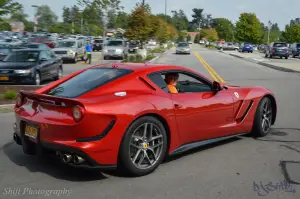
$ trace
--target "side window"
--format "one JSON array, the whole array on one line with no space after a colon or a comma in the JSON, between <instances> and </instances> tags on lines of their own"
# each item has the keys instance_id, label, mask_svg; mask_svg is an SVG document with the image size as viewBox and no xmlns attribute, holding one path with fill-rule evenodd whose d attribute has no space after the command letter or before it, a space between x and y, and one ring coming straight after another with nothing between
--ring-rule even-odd
<instances>
[{"instance_id":1,"label":"side window","mask_svg":"<svg viewBox=\"0 0 300 199\"><path fill-rule=\"evenodd\" d=\"M51 59L56 58L55 54L51 51L47 51L48 57Z\"/></svg>"},{"instance_id":2,"label":"side window","mask_svg":"<svg viewBox=\"0 0 300 199\"><path fill-rule=\"evenodd\" d=\"M161 74L157 73L156 74L152 74L148 76L150 80L160 88L166 92L169 92L169 90L166 83L163 78Z\"/></svg>"},{"instance_id":3,"label":"side window","mask_svg":"<svg viewBox=\"0 0 300 199\"><path fill-rule=\"evenodd\" d=\"M199 92L210 92L212 91L210 85L206 84L208 83L191 75L182 73L179 73L179 78L176 87L179 93Z\"/></svg>"},{"instance_id":4,"label":"side window","mask_svg":"<svg viewBox=\"0 0 300 199\"><path fill-rule=\"evenodd\" d=\"M183 72L179 72L177 73L179 77L178 80L174 80L171 84L171 82L166 82L168 81L166 76L168 76L169 72L163 72L165 73L160 73L152 74L148 76L151 80L154 83L160 88L166 92L171 93L169 89L168 84L172 85L176 85L176 90L177 88L178 93L184 93L205 92L212 92L211 87L208 83L201 79L193 76L194 75L187 74ZM175 74L172 71L173 75ZM176 82L175 84L173 83Z\"/></svg>"},{"instance_id":5,"label":"side window","mask_svg":"<svg viewBox=\"0 0 300 199\"><path fill-rule=\"evenodd\" d=\"M49 58L48 53L47 55L46 51L41 51L39 56L39 60L46 59L48 60Z\"/></svg>"}]
</instances>

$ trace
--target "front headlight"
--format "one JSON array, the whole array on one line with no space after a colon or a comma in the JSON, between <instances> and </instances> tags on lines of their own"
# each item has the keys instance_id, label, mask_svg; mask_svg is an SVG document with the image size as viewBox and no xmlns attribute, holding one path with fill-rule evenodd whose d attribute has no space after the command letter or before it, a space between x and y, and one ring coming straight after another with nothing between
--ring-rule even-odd
<instances>
[{"instance_id":1,"label":"front headlight","mask_svg":"<svg viewBox=\"0 0 300 199\"><path fill-rule=\"evenodd\" d=\"M71 54L75 54L76 53L72 50L69 50L70 55Z\"/></svg>"},{"instance_id":2,"label":"front headlight","mask_svg":"<svg viewBox=\"0 0 300 199\"><path fill-rule=\"evenodd\" d=\"M29 69L25 70L15 70L14 72L18 74L28 74L32 71Z\"/></svg>"}]
</instances>

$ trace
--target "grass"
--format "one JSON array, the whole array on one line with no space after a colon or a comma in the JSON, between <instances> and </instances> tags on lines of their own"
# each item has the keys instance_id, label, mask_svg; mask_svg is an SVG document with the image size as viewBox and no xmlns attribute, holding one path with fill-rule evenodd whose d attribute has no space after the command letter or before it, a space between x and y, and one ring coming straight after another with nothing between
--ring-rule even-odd
<instances>
[{"instance_id":1,"label":"grass","mask_svg":"<svg viewBox=\"0 0 300 199\"><path fill-rule=\"evenodd\" d=\"M6 100L12 100L16 99L17 93L15 90L7 90L1 95L3 95L2 98Z\"/></svg>"}]
</instances>

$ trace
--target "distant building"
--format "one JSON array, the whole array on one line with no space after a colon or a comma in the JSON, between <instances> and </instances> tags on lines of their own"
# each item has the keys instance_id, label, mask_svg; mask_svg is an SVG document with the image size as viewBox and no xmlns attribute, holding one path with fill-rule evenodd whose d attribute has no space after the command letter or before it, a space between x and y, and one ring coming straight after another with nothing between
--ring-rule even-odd
<instances>
[{"instance_id":1,"label":"distant building","mask_svg":"<svg viewBox=\"0 0 300 199\"><path fill-rule=\"evenodd\" d=\"M15 21L17 22L11 22L10 24L12 31L13 32L23 32L25 28L24 23L23 22L19 22Z\"/></svg>"},{"instance_id":2,"label":"distant building","mask_svg":"<svg viewBox=\"0 0 300 199\"><path fill-rule=\"evenodd\" d=\"M193 42L197 34L199 34L199 32L188 32L188 35L192 36L191 37L191 41Z\"/></svg>"}]
</instances>

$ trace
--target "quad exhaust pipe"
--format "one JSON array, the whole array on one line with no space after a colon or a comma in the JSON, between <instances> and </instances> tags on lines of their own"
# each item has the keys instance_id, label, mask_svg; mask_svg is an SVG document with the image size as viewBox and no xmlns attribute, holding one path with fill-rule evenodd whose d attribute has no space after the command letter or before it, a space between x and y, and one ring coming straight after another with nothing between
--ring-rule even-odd
<instances>
[{"instance_id":1,"label":"quad exhaust pipe","mask_svg":"<svg viewBox=\"0 0 300 199\"><path fill-rule=\"evenodd\" d=\"M63 154L62 159L62 160L64 163L68 163L71 162L72 159L72 155L68 154Z\"/></svg>"},{"instance_id":2,"label":"quad exhaust pipe","mask_svg":"<svg viewBox=\"0 0 300 199\"><path fill-rule=\"evenodd\" d=\"M84 159L82 157L75 155L73 159L73 163L77 165L80 164L84 162Z\"/></svg>"}]
</instances>

